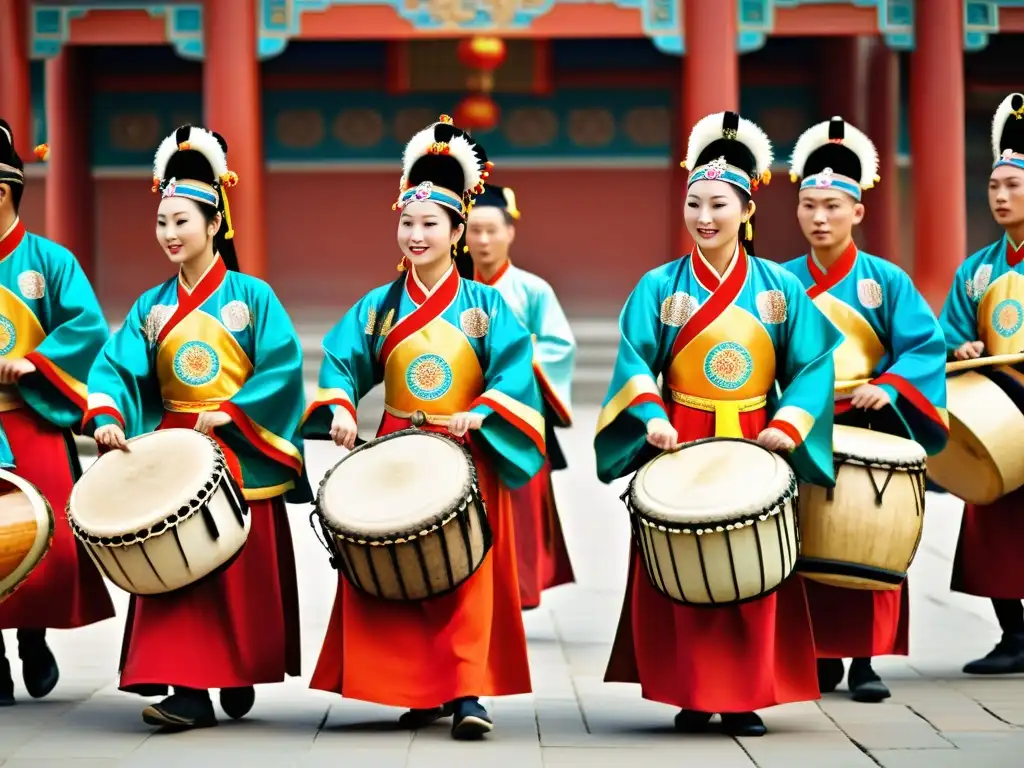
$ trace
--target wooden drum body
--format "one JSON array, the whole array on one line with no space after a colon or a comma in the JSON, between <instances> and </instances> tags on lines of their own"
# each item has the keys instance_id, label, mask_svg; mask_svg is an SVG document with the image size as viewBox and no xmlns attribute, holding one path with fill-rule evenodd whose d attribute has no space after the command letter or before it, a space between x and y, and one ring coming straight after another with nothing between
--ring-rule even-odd
<instances>
[{"instance_id":1,"label":"wooden drum body","mask_svg":"<svg viewBox=\"0 0 1024 768\"><path fill-rule=\"evenodd\" d=\"M737 604L769 594L792 573L798 556L799 538L796 515L797 482L791 467L779 456L751 441L729 438L713 438L691 442L678 451L657 456L637 472L623 497L629 510L634 537L652 586L676 602L697 606L719 606Z\"/></svg>"},{"instance_id":2,"label":"wooden drum body","mask_svg":"<svg viewBox=\"0 0 1024 768\"><path fill-rule=\"evenodd\" d=\"M797 570L805 577L828 585L855 589L888 590L900 588L917 550L923 529L925 498L925 450L916 442L887 434L848 426L835 426L834 431L835 489L802 484L800 526L802 548Z\"/></svg>"},{"instance_id":3,"label":"wooden drum body","mask_svg":"<svg viewBox=\"0 0 1024 768\"><path fill-rule=\"evenodd\" d=\"M981 505L993 503L1003 496L1024 486L1024 453L1019 446L1024 430L1024 415L1011 397L992 379L977 370L947 378L947 406L950 430L949 440L944 450L928 459L927 474L934 482L950 493L968 503Z\"/></svg>"},{"instance_id":4,"label":"wooden drum body","mask_svg":"<svg viewBox=\"0 0 1024 768\"><path fill-rule=\"evenodd\" d=\"M0 469L0 603L10 596L29 576L50 549L54 532L54 517L49 503L33 484L6 470Z\"/></svg>"},{"instance_id":5,"label":"wooden drum body","mask_svg":"<svg viewBox=\"0 0 1024 768\"><path fill-rule=\"evenodd\" d=\"M185 588L229 565L244 547L252 524L248 506L230 471L220 448L214 440L193 430L169 428L128 440L128 451L113 450L103 455L85 472L72 491L66 512L73 532L108 579L125 591L138 595L159 595Z\"/></svg>"},{"instance_id":6,"label":"wooden drum body","mask_svg":"<svg viewBox=\"0 0 1024 768\"><path fill-rule=\"evenodd\" d=\"M351 451L322 479L313 516L318 517L333 564L354 588L370 596L394 601L416 601L451 593L472 576L481 565L492 544L492 534L478 486L475 465L467 449L445 435L408 428L376 439Z\"/></svg>"}]
</instances>

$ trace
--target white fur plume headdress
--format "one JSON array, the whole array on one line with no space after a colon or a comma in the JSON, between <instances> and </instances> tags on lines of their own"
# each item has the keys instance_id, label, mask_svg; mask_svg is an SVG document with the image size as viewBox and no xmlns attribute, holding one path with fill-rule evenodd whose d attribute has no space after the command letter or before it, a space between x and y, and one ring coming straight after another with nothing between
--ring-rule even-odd
<instances>
[{"instance_id":1,"label":"white fur plume headdress","mask_svg":"<svg viewBox=\"0 0 1024 768\"><path fill-rule=\"evenodd\" d=\"M690 170L688 186L702 180L722 180L733 184L749 194L762 183L767 184L771 177L770 168L773 161L772 145L766 134L754 123L733 112L722 112L706 116L694 125L688 141L686 158L682 166Z\"/></svg>"},{"instance_id":2,"label":"white fur plume headdress","mask_svg":"<svg viewBox=\"0 0 1024 768\"><path fill-rule=\"evenodd\" d=\"M1016 92L1006 97L1000 104L993 117L991 137L994 160L994 168L1004 165L1009 165L1024 170L1024 95Z\"/></svg>"},{"instance_id":3,"label":"white fur plume headdress","mask_svg":"<svg viewBox=\"0 0 1024 768\"><path fill-rule=\"evenodd\" d=\"M184 125L163 140L159 146L154 158L153 191L160 193L162 198L171 197L184 197L224 212L226 228L225 239L232 239L234 232L231 221L227 189L237 184L238 176L227 168L227 143L221 135L198 126Z\"/></svg>"},{"instance_id":4,"label":"white fur plume headdress","mask_svg":"<svg viewBox=\"0 0 1024 768\"><path fill-rule=\"evenodd\" d=\"M791 157L790 177L795 182L800 181L800 189L837 189L860 201L863 190L872 188L879 179L877 174L879 161L876 147L864 133L840 117L836 116L827 121L816 124L804 132L797 141Z\"/></svg>"},{"instance_id":5,"label":"white fur plume headdress","mask_svg":"<svg viewBox=\"0 0 1024 768\"><path fill-rule=\"evenodd\" d=\"M428 200L444 206L465 218L475 196L481 193L493 164L488 161L484 149L467 133L455 127L450 117L442 114L438 121L414 135L405 148L399 198L391 208L399 210L411 202Z\"/></svg>"}]
</instances>

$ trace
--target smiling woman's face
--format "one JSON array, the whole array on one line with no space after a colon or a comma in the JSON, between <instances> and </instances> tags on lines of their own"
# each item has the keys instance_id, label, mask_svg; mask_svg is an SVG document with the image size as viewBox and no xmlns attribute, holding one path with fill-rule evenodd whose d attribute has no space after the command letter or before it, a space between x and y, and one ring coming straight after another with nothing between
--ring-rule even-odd
<instances>
[{"instance_id":1,"label":"smiling woman's face","mask_svg":"<svg viewBox=\"0 0 1024 768\"><path fill-rule=\"evenodd\" d=\"M684 218L687 230L695 243L703 250L713 251L726 246L738 237L739 229L746 211L735 189L727 182L719 180L701 180L696 182L688 189L684 207Z\"/></svg>"},{"instance_id":2,"label":"smiling woman's face","mask_svg":"<svg viewBox=\"0 0 1024 768\"><path fill-rule=\"evenodd\" d=\"M220 226L220 215L215 216L209 224L196 202L185 198L172 196L162 199L158 209L156 231L157 240L172 263L179 265L192 261L205 253L209 242Z\"/></svg>"},{"instance_id":3,"label":"smiling woman's face","mask_svg":"<svg viewBox=\"0 0 1024 768\"><path fill-rule=\"evenodd\" d=\"M404 206L400 216L397 235L398 243L403 253L415 267L424 268L437 263L443 259L450 259L452 246L458 241L463 229L462 225L453 229L447 211L436 203L429 201L415 201Z\"/></svg>"}]
</instances>

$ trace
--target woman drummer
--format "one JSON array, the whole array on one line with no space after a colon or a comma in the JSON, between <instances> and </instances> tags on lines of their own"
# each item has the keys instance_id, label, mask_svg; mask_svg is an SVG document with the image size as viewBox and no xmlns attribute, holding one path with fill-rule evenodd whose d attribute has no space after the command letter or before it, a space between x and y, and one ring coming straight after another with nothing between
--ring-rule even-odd
<instances>
[{"instance_id":1,"label":"woman drummer","mask_svg":"<svg viewBox=\"0 0 1024 768\"><path fill-rule=\"evenodd\" d=\"M691 132L685 166L690 169L684 212L687 229L696 244L690 254L645 274L628 299L620 317L621 339L611 386L599 417L595 445L599 477L604 483L630 473L662 451L676 450L685 442L712 437L745 437L788 456L801 481L834 486L832 459L832 353L842 337L808 298L797 280L774 263L752 257L752 191L770 178L771 143L756 125L728 111L703 118ZM723 730L731 735L760 736L767 730L755 710L781 703L819 698L814 648L803 580L791 577L774 593L740 605L696 609L675 603L652 587L634 543L624 605L605 681L641 683L643 697L682 708L674 722L681 732L703 731L714 713L721 713ZM664 390L655 382L663 375Z\"/></svg>"},{"instance_id":2,"label":"woman drummer","mask_svg":"<svg viewBox=\"0 0 1024 768\"><path fill-rule=\"evenodd\" d=\"M142 712L146 724L176 729L211 726L217 722L208 689L219 688L221 708L232 718L244 717L254 704L254 684L282 682L286 674L299 676L299 629L295 563L284 501L310 501L298 428L304 404L301 346L288 316L268 284L238 272L226 190L238 180L228 169L224 138L203 128L185 125L164 140L156 153L154 188L160 195L155 236L178 274L141 295L120 329L108 342L89 373L87 423L101 449L126 449L126 439L160 429L185 427L210 436L220 445L250 507L252 524L244 550L228 568L177 594L132 598L122 653L120 689L149 696L162 695L173 685L173 694ZM111 490L131 494L133 488Z\"/></svg>"},{"instance_id":3,"label":"woman drummer","mask_svg":"<svg viewBox=\"0 0 1024 768\"><path fill-rule=\"evenodd\" d=\"M994 160L988 186L990 209L1005 235L967 258L957 272L939 319L943 329L949 356L958 360L1020 352L1024 347L1024 142L1024 94L1014 93L1005 98L994 115L991 138ZM1021 521L1024 489L1019 489L988 505L966 504L954 561L951 590L991 599L1003 635L990 653L967 664L962 671L969 674L1003 674L1024 672L1024 563L1020 554L1024 548L1024 525ZM1012 390L1019 390L1021 373L1015 371L999 377ZM1020 436L1007 438L1016 444Z\"/></svg>"},{"instance_id":4,"label":"woman drummer","mask_svg":"<svg viewBox=\"0 0 1024 768\"><path fill-rule=\"evenodd\" d=\"M495 289L460 277L453 260L469 206L480 191L489 166L482 148L445 116L413 137L405 150L396 239L403 254L400 278L365 295L326 336L318 396L307 411L306 439L329 436L338 444L352 449L356 436L356 405L375 384L384 382L385 413L377 433L379 437L409 427L415 414L423 429L444 433L464 443L472 453L493 536L493 547L477 572L452 593L422 602L388 602L359 592L340 576L330 624L310 686L352 698L409 709L399 722L412 729L453 714L452 736L457 739L479 738L492 729L491 719L477 697L525 693L531 690L525 634L520 611L509 489L523 486L544 464L544 426L541 395L532 369L533 341Z\"/></svg>"}]
</instances>

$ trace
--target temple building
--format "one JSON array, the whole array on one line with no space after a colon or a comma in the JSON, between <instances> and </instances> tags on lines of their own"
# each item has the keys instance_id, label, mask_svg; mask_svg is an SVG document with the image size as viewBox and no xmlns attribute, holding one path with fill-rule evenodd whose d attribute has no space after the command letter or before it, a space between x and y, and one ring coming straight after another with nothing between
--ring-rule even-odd
<instances>
[{"instance_id":1,"label":"temple building","mask_svg":"<svg viewBox=\"0 0 1024 768\"><path fill-rule=\"evenodd\" d=\"M292 312L334 316L367 289L396 275L395 201L403 143L441 113L464 111L470 80L462 48L473 35L501 39L504 50L485 98L493 123L473 130L495 161L495 183L514 187L523 214L513 258L552 281L572 317L612 317L642 272L677 255L687 245L680 213L686 172L678 167L691 125L706 113L736 109L765 128L776 146L776 178L757 194L757 255L781 261L805 250L795 217L796 189L787 176L789 151L799 134L814 122L839 114L871 135L881 153L881 182L864 196L869 211L858 242L906 268L934 305L940 302L960 261L998 232L988 212L985 181L990 168L989 120L1003 95L1022 88L1019 50L1024 46L1024 0L311 0L0 0L0 114L12 124L22 157L31 159L34 144L49 143L49 160L32 163L22 212L27 225L72 248L89 273L111 318L119 318L137 294L169 273L154 236L156 201L151 190L152 156L161 138L182 122L202 122L227 137L230 166L240 178L230 197L242 267L269 280Z\"/></svg>"}]
</instances>

